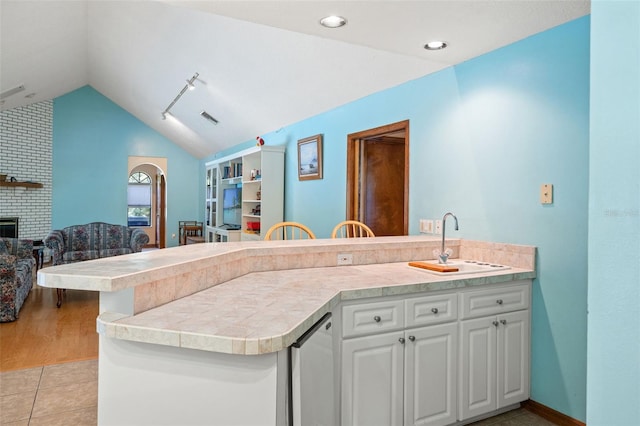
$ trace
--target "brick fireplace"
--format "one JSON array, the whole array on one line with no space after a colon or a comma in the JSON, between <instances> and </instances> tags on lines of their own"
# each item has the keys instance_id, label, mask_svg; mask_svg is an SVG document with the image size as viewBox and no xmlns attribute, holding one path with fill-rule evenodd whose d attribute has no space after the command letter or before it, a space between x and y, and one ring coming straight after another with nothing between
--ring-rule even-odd
<instances>
[{"instance_id":1,"label":"brick fireplace","mask_svg":"<svg viewBox=\"0 0 640 426\"><path fill-rule=\"evenodd\" d=\"M19 218L17 217L0 217L0 237L17 238L19 234L18 232Z\"/></svg>"},{"instance_id":2,"label":"brick fireplace","mask_svg":"<svg viewBox=\"0 0 640 426\"><path fill-rule=\"evenodd\" d=\"M51 229L52 193L53 101L44 101L25 106L0 112L0 174L5 174L19 181L30 181L42 183L43 188L9 187L0 185L0 219L16 219L15 230L19 239L43 240ZM3 225L3 233L13 231L13 225Z\"/></svg>"}]
</instances>

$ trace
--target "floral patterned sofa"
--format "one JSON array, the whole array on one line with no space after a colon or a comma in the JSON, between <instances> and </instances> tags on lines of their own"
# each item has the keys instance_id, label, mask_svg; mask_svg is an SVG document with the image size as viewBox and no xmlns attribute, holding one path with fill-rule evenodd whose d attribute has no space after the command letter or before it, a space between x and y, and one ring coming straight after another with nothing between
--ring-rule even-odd
<instances>
[{"instance_id":1,"label":"floral patterned sofa","mask_svg":"<svg viewBox=\"0 0 640 426\"><path fill-rule=\"evenodd\" d=\"M122 225L118 225L101 222L93 222L87 224L70 226L63 229L51 231L44 241L46 247L51 250L53 265L58 265L140 252L145 244L149 243L149 237L141 228L132 228ZM57 293L58 297L57 306L60 307L62 302L62 289L58 289Z\"/></svg>"},{"instance_id":2,"label":"floral patterned sofa","mask_svg":"<svg viewBox=\"0 0 640 426\"><path fill-rule=\"evenodd\" d=\"M29 240L9 238L0 238L0 322L6 322L15 321L18 317L19 312L32 287L33 283L32 271L35 264L35 260L33 256L33 241Z\"/></svg>"}]
</instances>

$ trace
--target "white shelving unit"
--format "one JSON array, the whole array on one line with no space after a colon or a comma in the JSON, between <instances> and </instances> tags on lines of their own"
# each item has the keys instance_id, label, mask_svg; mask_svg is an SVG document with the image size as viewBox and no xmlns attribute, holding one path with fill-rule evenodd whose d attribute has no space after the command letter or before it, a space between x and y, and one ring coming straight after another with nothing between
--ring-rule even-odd
<instances>
[{"instance_id":1,"label":"white shelving unit","mask_svg":"<svg viewBox=\"0 0 640 426\"><path fill-rule=\"evenodd\" d=\"M224 157L207 163L205 175L207 180L206 209L206 241L215 242L263 239L264 232L274 224L283 220L284 210L284 156L285 148L281 146L262 146L248 149L230 156ZM230 230L224 228L222 201L224 188L242 187L242 217L240 230Z\"/></svg>"},{"instance_id":2,"label":"white shelving unit","mask_svg":"<svg viewBox=\"0 0 640 426\"><path fill-rule=\"evenodd\" d=\"M205 177L206 178L205 185L206 190L205 201L205 227L215 227L217 223L217 205L218 170L217 165L211 165L206 168Z\"/></svg>"}]
</instances>

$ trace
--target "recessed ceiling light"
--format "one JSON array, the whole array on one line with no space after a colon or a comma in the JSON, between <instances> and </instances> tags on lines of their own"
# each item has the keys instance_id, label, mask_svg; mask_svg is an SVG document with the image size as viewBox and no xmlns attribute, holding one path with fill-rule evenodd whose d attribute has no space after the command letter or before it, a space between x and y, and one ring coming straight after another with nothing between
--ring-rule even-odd
<instances>
[{"instance_id":1,"label":"recessed ceiling light","mask_svg":"<svg viewBox=\"0 0 640 426\"><path fill-rule=\"evenodd\" d=\"M320 24L328 28L337 28L346 25L347 21L344 17L339 16L335 15L331 15L323 18L320 20Z\"/></svg>"},{"instance_id":2,"label":"recessed ceiling light","mask_svg":"<svg viewBox=\"0 0 640 426\"><path fill-rule=\"evenodd\" d=\"M443 49L447 47L447 43L443 41L431 41L424 45L425 50L439 50Z\"/></svg>"}]
</instances>

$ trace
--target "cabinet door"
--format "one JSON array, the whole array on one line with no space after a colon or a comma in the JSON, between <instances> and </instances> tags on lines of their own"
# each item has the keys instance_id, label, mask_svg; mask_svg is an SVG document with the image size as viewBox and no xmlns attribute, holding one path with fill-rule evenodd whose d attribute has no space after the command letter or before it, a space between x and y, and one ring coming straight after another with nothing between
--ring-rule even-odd
<instances>
[{"instance_id":1,"label":"cabinet door","mask_svg":"<svg viewBox=\"0 0 640 426\"><path fill-rule=\"evenodd\" d=\"M350 339L342 342L342 425L351 425L373 426L380 425L402 425L403 419L403 360L404 346L399 340L404 338L404 332L395 332Z\"/></svg>"},{"instance_id":2,"label":"cabinet door","mask_svg":"<svg viewBox=\"0 0 640 426\"><path fill-rule=\"evenodd\" d=\"M455 423L457 416L456 380L457 360L457 323L452 323L427 327L406 331L405 362L405 425L423 425L440 426Z\"/></svg>"},{"instance_id":3,"label":"cabinet door","mask_svg":"<svg viewBox=\"0 0 640 426\"><path fill-rule=\"evenodd\" d=\"M529 321L529 310L500 315L498 316L497 367L497 387L498 409L528 399L529 395L529 336L530 332Z\"/></svg>"},{"instance_id":4,"label":"cabinet door","mask_svg":"<svg viewBox=\"0 0 640 426\"><path fill-rule=\"evenodd\" d=\"M493 317L486 317L460 322L460 353L461 367L459 372L461 376L459 393L460 397L460 420L467 419L496 409L496 367L497 319Z\"/></svg>"}]
</instances>

